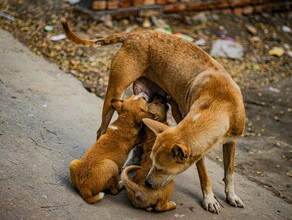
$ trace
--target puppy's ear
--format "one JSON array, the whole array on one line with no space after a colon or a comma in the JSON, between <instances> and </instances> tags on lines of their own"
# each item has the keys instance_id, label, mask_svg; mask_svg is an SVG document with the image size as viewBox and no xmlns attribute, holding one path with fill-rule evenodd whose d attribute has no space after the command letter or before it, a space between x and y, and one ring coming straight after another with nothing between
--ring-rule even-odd
<instances>
[{"instance_id":1,"label":"puppy's ear","mask_svg":"<svg viewBox=\"0 0 292 220\"><path fill-rule=\"evenodd\" d=\"M169 128L169 126L160 122L147 118L146 118L142 119L142 120L147 127L153 131L156 135L160 133L161 133Z\"/></svg>"},{"instance_id":2,"label":"puppy's ear","mask_svg":"<svg viewBox=\"0 0 292 220\"><path fill-rule=\"evenodd\" d=\"M113 99L111 101L111 107L119 113L122 109L122 106L123 100Z\"/></svg>"},{"instance_id":3,"label":"puppy's ear","mask_svg":"<svg viewBox=\"0 0 292 220\"><path fill-rule=\"evenodd\" d=\"M176 144L172 147L171 152L172 157L176 160L176 161L180 163L183 162L189 158L191 153L191 150L189 146L182 144Z\"/></svg>"}]
</instances>

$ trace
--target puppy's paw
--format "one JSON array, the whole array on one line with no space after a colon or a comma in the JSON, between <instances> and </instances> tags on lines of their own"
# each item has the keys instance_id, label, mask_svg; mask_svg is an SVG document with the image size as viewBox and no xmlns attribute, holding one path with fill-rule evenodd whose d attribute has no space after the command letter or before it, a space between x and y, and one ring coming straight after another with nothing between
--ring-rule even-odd
<instances>
[{"instance_id":1,"label":"puppy's paw","mask_svg":"<svg viewBox=\"0 0 292 220\"><path fill-rule=\"evenodd\" d=\"M232 195L231 193L227 195L226 199L227 203L231 205L231 206L243 208L244 206L244 204L240 198L234 193Z\"/></svg>"},{"instance_id":2,"label":"puppy's paw","mask_svg":"<svg viewBox=\"0 0 292 220\"><path fill-rule=\"evenodd\" d=\"M213 193L212 194L206 195L204 196L203 205L202 203L203 208L207 211L211 211L210 212L219 214L220 210L220 204L214 196Z\"/></svg>"}]
</instances>

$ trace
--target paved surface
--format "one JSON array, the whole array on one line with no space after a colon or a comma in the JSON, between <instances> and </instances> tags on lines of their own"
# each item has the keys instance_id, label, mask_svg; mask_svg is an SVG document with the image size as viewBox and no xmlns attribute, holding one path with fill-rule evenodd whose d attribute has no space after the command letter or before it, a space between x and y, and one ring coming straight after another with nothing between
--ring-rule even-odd
<instances>
[{"instance_id":1,"label":"paved surface","mask_svg":"<svg viewBox=\"0 0 292 220\"><path fill-rule=\"evenodd\" d=\"M6 32L0 29L0 219L106 219L183 219L292 219L292 206L275 196L269 191L248 180L244 176L236 175L236 185L237 193L245 203L245 208L241 209L230 207L225 201L223 178L223 169L213 162L207 161L208 169L212 179L215 194L224 207L219 215L214 214L204 211L201 207L202 196L195 165L175 179L175 191L172 198L177 204L177 209L169 212L161 213L150 213L136 209L129 203L124 190L117 196L108 195L99 203L92 205L86 204L72 187L69 178L68 165L72 159L80 158L95 139L95 134L100 122L102 100L87 92L75 78L60 71L56 66L33 54Z\"/></svg>"}]
</instances>

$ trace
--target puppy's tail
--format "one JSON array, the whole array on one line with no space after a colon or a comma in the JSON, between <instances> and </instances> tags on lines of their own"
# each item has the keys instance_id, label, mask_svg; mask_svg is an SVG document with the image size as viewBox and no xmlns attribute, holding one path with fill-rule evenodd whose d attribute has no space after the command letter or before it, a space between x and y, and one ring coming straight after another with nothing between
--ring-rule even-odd
<instances>
[{"instance_id":1,"label":"puppy's tail","mask_svg":"<svg viewBox=\"0 0 292 220\"><path fill-rule=\"evenodd\" d=\"M127 34L128 33L122 33L114 34L104 38L96 39L88 39L82 38L73 32L69 26L67 21L63 18L61 20L64 32L65 32L68 38L68 39L77 44L79 44L87 46L91 46L98 45L100 46L109 44L122 43L125 41Z\"/></svg>"},{"instance_id":2,"label":"puppy's tail","mask_svg":"<svg viewBox=\"0 0 292 220\"><path fill-rule=\"evenodd\" d=\"M136 192L140 191L140 187L141 188L139 185L129 178L128 173L131 171L141 169L141 167L140 166L132 165L127 167L123 170L123 171L121 175L121 178L125 187L128 189L132 190L132 191Z\"/></svg>"}]
</instances>

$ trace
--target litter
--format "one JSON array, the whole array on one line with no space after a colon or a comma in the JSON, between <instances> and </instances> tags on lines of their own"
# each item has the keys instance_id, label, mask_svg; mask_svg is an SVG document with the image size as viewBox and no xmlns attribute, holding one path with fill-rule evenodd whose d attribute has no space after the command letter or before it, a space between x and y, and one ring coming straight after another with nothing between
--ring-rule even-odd
<instances>
[{"instance_id":1,"label":"litter","mask_svg":"<svg viewBox=\"0 0 292 220\"><path fill-rule=\"evenodd\" d=\"M257 29L252 25L250 24L246 24L245 27L251 34L255 35L257 33Z\"/></svg>"},{"instance_id":2,"label":"litter","mask_svg":"<svg viewBox=\"0 0 292 220\"><path fill-rule=\"evenodd\" d=\"M192 37L184 34L179 33L175 33L174 35L184 39L188 41L193 42L194 40Z\"/></svg>"},{"instance_id":3,"label":"litter","mask_svg":"<svg viewBox=\"0 0 292 220\"><path fill-rule=\"evenodd\" d=\"M154 15L153 17L152 15L151 20L156 27L161 28L165 28L163 29L170 28L170 25L166 23L163 19L157 19Z\"/></svg>"},{"instance_id":4,"label":"litter","mask_svg":"<svg viewBox=\"0 0 292 220\"><path fill-rule=\"evenodd\" d=\"M171 28L155 28L155 30L163 33L172 34L172 32Z\"/></svg>"},{"instance_id":5,"label":"litter","mask_svg":"<svg viewBox=\"0 0 292 220\"><path fill-rule=\"evenodd\" d=\"M16 22L16 18L6 13L2 12L0 12L0 17L3 17L9 20L14 22L15 20Z\"/></svg>"},{"instance_id":6,"label":"litter","mask_svg":"<svg viewBox=\"0 0 292 220\"><path fill-rule=\"evenodd\" d=\"M81 0L66 0L68 3L72 5L75 4L79 3Z\"/></svg>"},{"instance_id":7,"label":"litter","mask_svg":"<svg viewBox=\"0 0 292 220\"><path fill-rule=\"evenodd\" d=\"M273 47L272 49L268 51L269 55L273 56L277 56L280 57L285 53L284 49L283 49L279 47Z\"/></svg>"},{"instance_id":8,"label":"litter","mask_svg":"<svg viewBox=\"0 0 292 220\"><path fill-rule=\"evenodd\" d=\"M269 90L276 93L280 93L280 90L276 88L270 87L269 86Z\"/></svg>"},{"instance_id":9,"label":"litter","mask_svg":"<svg viewBox=\"0 0 292 220\"><path fill-rule=\"evenodd\" d=\"M204 39L200 39L196 41L195 40L195 44L198 46L204 46L206 42Z\"/></svg>"},{"instance_id":10,"label":"litter","mask_svg":"<svg viewBox=\"0 0 292 220\"><path fill-rule=\"evenodd\" d=\"M145 28L147 28L151 27L151 23L147 17L143 22L142 26Z\"/></svg>"},{"instance_id":11,"label":"litter","mask_svg":"<svg viewBox=\"0 0 292 220\"><path fill-rule=\"evenodd\" d=\"M291 33L292 32L291 28L285 25L283 27L282 25L282 30L285 32Z\"/></svg>"},{"instance_id":12,"label":"litter","mask_svg":"<svg viewBox=\"0 0 292 220\"><path fill-rule=\"evenodd\" d=\"M45 31L49 32L53 31L54 27L51 25L46 25L44 29L45 29Z\"/></svg>"},{"instance_id":13,"label":"litter","mask_svg":"<svg viewBox=\"0 0 292 220\"><path fill-rule=\"evenodd\" d=\"M238 43L226 40L216 40L213 44L210 54L213 56L226 57L234 59L238 59L242 57L244 53L243 51L243 47L239 44Z\"/></svg>"},{"instance_id":14,"label":"litter","mask_svg":"<svg viewBox=\"0 0 292 220\"><path fill-rule=\"evenodd\" d=\"M52 41L57 41L62 40L66 38L66 35L65 34L61 34L59 35L53 36L49 39Z\"/></svg>"}]
</instances>

